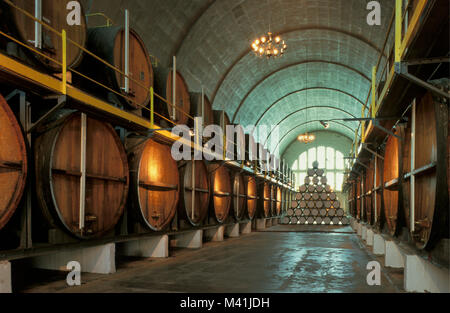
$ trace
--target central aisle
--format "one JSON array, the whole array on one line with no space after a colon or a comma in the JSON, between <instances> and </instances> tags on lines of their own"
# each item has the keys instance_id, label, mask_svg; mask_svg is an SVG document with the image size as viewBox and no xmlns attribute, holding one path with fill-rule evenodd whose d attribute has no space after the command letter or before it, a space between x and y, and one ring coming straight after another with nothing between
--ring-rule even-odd
<instances>
[{"instance_id":1,"label":"central aisle","mask_svg":"<svg viewBox=\"0 0 450 313\"><path fill-rule=\"evenodd\" d=\"M29 288L26 292L107 292L174 292L215 293L276 292L292 293L325 292L401 292L382 268L382 286L367 286L366 277L369 272L366 268L367 263L377 259L363 248L357 235L353 233L350 227L326 228L319 226L297 226L276 226L265 232L258 232L235 239L227 239L221 243L206 243L201 250L173 250L169 259L153 260L134 259L118 260L117 273L105 276L93 274L82 274L83 285L79 287L67 288L62 279Z\"/></svg>"}]
</instances>

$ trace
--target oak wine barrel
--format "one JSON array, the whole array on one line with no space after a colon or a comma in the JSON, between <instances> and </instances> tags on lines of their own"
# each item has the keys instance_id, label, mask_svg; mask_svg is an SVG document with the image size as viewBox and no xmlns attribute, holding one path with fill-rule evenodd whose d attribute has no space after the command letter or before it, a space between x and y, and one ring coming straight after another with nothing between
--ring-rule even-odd
<instances>
[{"instance_id":1,"label":"oak wine barrel","mask_svg":"<svg viewBox=\"0 0 450 313\"><path fill-rule=\"evenodd\" d=\"M376 174L376 189L374 201L376 202L376 206L374 203L374 207L376 210L376 214L375 214L377 223L376 224L377 228L381 230L383 227L383 219L381 218L381 214L384 209L383 192L383 184L382 186L383 178L383 160L380 158L375 158Z\"/></svg>"},{"instance_id":2,"label":"oak wine barrel","mask_svg":"<svg viewBox=\"0 0 450 313\"><path fill-rule=\"evenodd\" d=\"M369 167L370 168L366 169L365 178L365 193L366 195L364 201L365 199L364 208L365 212L364 217L365 215L365 220L368 224L373 225L373 211L374 213L373 206L373 200L374 178L374 159L371 159L371 160L368 165Z\"/></svg>"},{"instance_id":3,"label":"oak wine barrel","mask_svg":"<svg viewBox=\"0 0 450 313\"><path fill-rule=\"evenodd\" d=\"M281 220L281 224L284 224L285 225L290 223L290 218L287 216L283 217Z\"/></svg>"},{"instance_id":4,"label":"oak wine barrel","mask_svg":"<svg viewBox=\"0 0 450 313\"><path fill-rule=\"evenodd\" d=\"M149 89L153 86L154 81L152 64L145 44L138 34L130 28L129 75L133 80L129 80L129 89L127 93L125 90L125 76L121 74L125 72L125 29L120 26L110 27L90 28L88 31L88 37L87 46L88 50L121 71L121 73L113 69L90 55L86 55L79 67L78 71L92 79L108 87L122 95L122 96L117 95L102 87L74 73L74 84L78 85L90 91L94 94L107 99L117 105L125 105L129 108L140 111L144 107L148 106L150 99ZM132 81L135 80L140 83Z\"/></svg>"},{"instance_id":5,"label":"oak wine barrel","mask_svg":"<svg viewBox=\"0 0 450 313\"><path fill-rule=\"evenodd\" d=\"M306 223L306 217L303 216L298 219L298 224L303 225Z\"/></svg>"},{"instance_id":6,"label":"oak wine barrel","mask_svg":"<svg viewBox=\"0 0 450 313\"><path fill-rule=\"evenodd\" d=\"M54 1L52 0L42 0L42 21L60 33L65 28L67 37L82 47L86 47L87 35L87 30L85 14L81 5L81 25L68 26L67 19L68 11L66 7L70 0L64 0ZM36 22L19 10L11 6L5 2L1 1L0 6L0 23L3 31L10 34L21 42L33 48L35 47L35 26ZM62 63L62 39L63 38L44 26L40 26L42 29L42 49L38 50L46 56ZM52 72L61 72L62 69L60 65L48 59L25 48L19 48L25 50L25 55L17 50L15 43L11 43L8 52L20 58L29 60L31 58L37 66ZM67 64L69 68L74 68L80 63L83 57L83 50L68 41L67 46ZM11 0L13 4L29 13L30 15L35 16L35 1L25 0ZM0 41L3 42L9 39L1 36Z\"/></svg>"},{"instance_id":7,"label":"oak wine barrel","mask_svg":"<svg viewBox=\"0 0 450 313\"><path fill-rule=\"evenodd\" d=\"M276 216L280 216L282 212L282 192L281 187L276 187Z\"/></svg>"},{"instance_id":8,"label":"oak wine barrel","mask_svg":"<svg viewBox=\"0 0 450 313\"><path fill-rule=\"evenodd\" d=\"M331 223L331 218L330 217L327 217L323 218L323 223L326 225L330 225Z\"/></svg>"},{"instance_id":9,"label":"oak wine barrel","mask_svg":"<svg viewBox=\"0 0 450 313\"><path fill-rule=\"evenodd\" d=\"M299 217L303 215L303 210L299 209L295 210L295 214L298 218Z\"/></svg>"},{"instance_id":10,"label":"oak wine barrel","mask_svg":"<svg viewBox=\"0 0 450 313\"><path fill-rule=\"evenodd\" d=\"M356 186L355 190L356 190L355 198L356 206L356 218L359 222L360 221L362 217L361 212L361 190L361 182L360 177L358 177L355 182Z\"/></svg>"},{"instance_id":11,"label":"oak wine barrel","mask_svg":"<svg viewBox=\"0 0 450 313\"><path fill-rule=\"evenodd\" d=\"M293 224L298 224L299 220L296 216L294 216L290 218L290 223Z\"/></svg>"},{"instance_id":12,"label":"oak wine barrel","mask_svg":"<svg viewBox=\"0 0 450 313\"><path fill-rule=\"evenodd\" d=\"M314 224L315 219L313 219L315 218L311 216L307 218L307 224Z\"/></svg>"},{"instance_id":13,"label":"oak wine barrel","mask_svg":"<svg viewBox=\"0 0 450 313\"><path fill-rule=\"evenodd\" d=\"M127 198L129 185L129 175L127 157L120 139L111 125L89 117L84 118L81 113L73 113L62 117L52 124L48 125L50 130L37 137L35 143L36 190L37 198L45 216L52 227L61 226L72 235L82 239L98 237L113 229L122 215ZM86 141L85 174L83 172L81 156L82 147L81 143L82 129L85 120ZM80 215L80 197L81 179L85 176L85 203L84 214Z\"/></svg>"},{"instance_id":14,"label":"oak wine barrel","mask_svg":"<svg viewBox=\"0 0 450 313\"><path fill-rule=\"evenodd\" d=\"M209 206L211 189L209 183L208 169L203 161L184 161L179 163L180 183L180 198L178 208L179 217L186 220L193 226L198 226L203 222L207 215ZM194 194L194 205L192 202L192 197ZM193 176L194 178L194 185L193 182Z\"/></svg>"},{"instance_id":15,"label":"oak wine barrel","mask_svg":"<svg viewBox=\"0 0 450 313\"><path fill-rule=\"evenodd\" d=\"M258 194L260 195L259 203L259 207L262 211L260 213L260 217L264 217L267 218L271 216L271 190L269 182L265 181L257 185L259 185L259 190Z\"/></svg>"},{"instance_id":16,"label":"oak wine barrel","mask_svg":"<svg viewBox=\"0 0 450 313\"><path fill-rule=\"evenodd\" d=\"M216 221L221 224L226 220L229 214L232 198L233 187L231 181L230 174L227 168L220 164L212 163L207 166L208 171L210 180L211 194L210 205L212 214Z\"/></svg>"},{"instance_id":17,"label":"oak wine barrel","mask_svg":"<svg viewBox=\"0 0 450 313\"><path fill-rule=\"evenodd\" d=\"M288 217L294 216L294 209L290 209L292 208L288 209L286 213Z\"/></svg>"},{"instance_id":18,"label":"oak wine barrel","mask_svg":"<svg viewBox=\"0 0 450 313\"><path fill-rule=\"evenodd\" d=\"M324 219L320 216L317 216L315 220L317 224L320 224L318 225L322 224L323 220Z\"/></svg>"},{"instance_id":19,"label":"oak wine barrel","mask_svg":"<svg viewBox=\"0 0 450 313\"><path fill-rule=\"evenodd\" d=\"M383 173L383 183L384 187L383 191L384 205L384 212L389 233L393 236L397 234L398 227L397 226L399 218L399 208L402 208L402 198L399 194L400 186L400 179L402 168L402 150L401 141L397 138L391 135L390 134L386 143ZM397 127L396 134L403 138L402 127Z\"/></svg>"},{"instance_id":20,"label":"oak wine barrel","mask_svg":"<svg viewBox=\"0 0 450 313\"><path fill-rule=\"evenodd\" d=\"M246 194L246 190L243 176L238 172L234 172L231 174L232 194L231 208L234 217L236 221L240 221L244 219L245 215Z\"/></svg>"},{"instance_id":21,"label":"oak wine barrel","mask_svg":"<svg viewBox=\"0 0 450 313\"><path fill-rule=\"evenodd\" d=\"M202 103L202 93L190 92L190 115L195 118L195 117L199 117L203 116L203 126L206 127L214 124L214 118L213 113L212 106L207 96L205 94ZM194 120L189 119L188 127L194 127Z\"/></svg>"},{"instance_id":22,"label":"oak wine barrel","mask_svg":"<svg viewBox=\"0 0 450 313\"><path fill-rule=\"evenodd\" d=\"M433 248L441 238L448 236L449 229L448 225L449 219L449 187L447 173L448 175L449 157L449 122L448 103L444 103L441 99L434 98L432 94L428 92L421 99L417 101L416 110L415 137L415 180L414 203L414 231L412 231L412 236L418 248L429 250Z\"/></svg>"},{"instance_id":23,"label":"oak wine barrel","mask_svg":"<svg viewBox=\"0 0 450 313\"><path fill-rule=\"evenodd\" d=\"M179 196L179 173L176 161L171 157L171 147L166 144L160 143L155 140L151 139L144 140L140 137L126 138L127 149L130 171L130 194L131 206L138 220L149 228L155 231L160 231L166 228L170 223L175 215L177 208Z\"/></svg>"},{"instance_id":24,"label":"oak wine barrel","mask_svg":"<svg viewBox=\"0 0 450 313\"><path fill-rule=\"evenodd\" d=\"M295 195L295 199L299 201L300 200L302 199L302 193L296 193Z\"/></svg>"},{"instance_id":25,"label":"oak wine barrel","mask_svg":"<svg viewBox=\"0 0 450 313\"><path fill-rule=\"evenodd\" d=\"M167 120L160 118L155 115L155 121L159 122L160 125L164 127L172 127L176 124L181 125L189 125L187 124L193 120L189 117L191 109L190 96L188 87L183 77L180 72L176 71L175 76L175 85L176 89L175 100L173 98L173 90L174 86L173 81L174 74L172 68L154 67L155 76L154 87L156 93L168 101L169 104L155 96L155 111L171 121L170 123Z\"/></svg>"},{"instance_id":26,"label":"oak wine barrel","mask_svg":"<svg viewBox=\"0 0 450 313\"><path fill-rule=\"evenodd\" d=\"M2 229L10 219L14 213L22 197L26 183L28 169L27 152L25 143L21 128L17 120L5 99L0 93L0 229Z\"/></svg>"},{"instance_id":27,"label":"oak wine barrel","mask_svg":"<svg viewBox=\"0 0 450 313\"><path fill-rule=\"evenodd\" d=\"M245 186L246 202L246 211L247 215L250 220L253 220L256 215L258 201L257 184L256 180L254 177L250 176L245 176L244 181Z\"/></svg>"}]
</instances>

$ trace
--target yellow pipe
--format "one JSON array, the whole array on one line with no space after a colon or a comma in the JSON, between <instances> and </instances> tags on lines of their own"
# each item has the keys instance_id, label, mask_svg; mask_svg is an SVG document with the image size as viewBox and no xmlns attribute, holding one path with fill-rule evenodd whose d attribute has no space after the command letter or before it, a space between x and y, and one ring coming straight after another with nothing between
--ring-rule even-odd
<instances>
[{"instance_id":1,"label":"yellow pipe","mask_svg":"<svg viewBox=\"0 0 450 313\"><path fill-rule=\"evenodd\" d=\"M403 0L396 0L396 4L395 23L395 61L396 63L401 61L401 54L402 34L402 4Z\"/></svg>"},{"instance_id":2,"label":"yellow pipe","mask_svg":"<svg viewBox=\"0 0 450 313\"><path fill-rule=\"evenodd\" d=\"M153 128L154 125L154 91L153 87L150 87L150 123Z\"/></svg>"},{"instance_id":3,"label":"yellow pipe","mask_svg":"<svg viewBox=\"0 0 450 313\"><path fill-rule=\"evenodd\" d=\"M62 33L62 94L66 95L67 93L67 41L66 32L63 28Z\"/></svg>"},{"instance_id":4,"label":"yellow pipe","mask_svg":"<svg viewBox=\"0 0 450 313\"><path fill-rule=\"evenodd\" d=\"M377 68L375 65L372 69L372 104L371 109L372 113L371 117L374 118L376 117L376 84Z\"/></svg>"}]
</instances>

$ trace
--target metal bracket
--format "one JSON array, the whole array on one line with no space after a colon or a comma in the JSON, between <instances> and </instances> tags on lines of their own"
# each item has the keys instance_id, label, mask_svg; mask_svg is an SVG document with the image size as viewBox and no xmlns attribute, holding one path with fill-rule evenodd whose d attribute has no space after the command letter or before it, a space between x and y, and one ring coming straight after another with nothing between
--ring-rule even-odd
<instances>
[{"instance_id":1,"label":"metal bracket","mask_svg":"<svg viewBox=\"0 0 450 313\"><path fill-rule=\"evenodd\" d=\"M57 100L57 104L40 118L37 122L33 123L34 124L30 125L30 128L25 132L30 133L34 130L41 124L53 113L64 106L67 102L67 98L66 95L57 95L59 96L45 98L48 100L51 99L55 99Z\"/></svg>"},{"instance_id":2,"label":"metal bracket","mask_svg":"<svg viewBox=\"0 0 450 313\"><path fill-rule=\"evenodd\" d=\"M376 119L372 119L373 125L375 127L381 130L386 133L395 137L400 140L402 140L403 139L399 136L395 134L391 131L380 125L379 121Z\"/></svg>"},{"instance_id":3,"label":"metal bracket","mask_svg":"<svg viewBox=\"0 0 450 313\"><path fill-rule=\"evenodd\" d=\"M379 154L373 150L369 148L367 143L363 143L362 145L362 149L364 149L369 152L373 155L383 160L384 160L384 157Z\"/></svg>"},{"instance_id":4,"label":"metal bracket","mask_svg":"<svg viewBox=\"0 0 450 313\"><path fill-rule=\"evenodd\" d=\"M442 60L446 60L447 63L449 58L444 58L440 59L427 59L421 60L425 63L419 63L422 61L403 62L395 62L395 73L408 80L430 91L431 92L443 97L450 99L450 93L442 90L419 78L411 74L408 67L412 65L423 64L442 63Z\"/></svg>"},{"instance_id":5,"label":"metal bracket","mask_svg":"<svg viewBox=\"0 0 450 313\"><path fill-rule=\"evenodd\" d=\"M360 165L367 169L369 169L369 167L360 161L358 160L357 159L355 163Z\"/></svg>"}]
</instances>

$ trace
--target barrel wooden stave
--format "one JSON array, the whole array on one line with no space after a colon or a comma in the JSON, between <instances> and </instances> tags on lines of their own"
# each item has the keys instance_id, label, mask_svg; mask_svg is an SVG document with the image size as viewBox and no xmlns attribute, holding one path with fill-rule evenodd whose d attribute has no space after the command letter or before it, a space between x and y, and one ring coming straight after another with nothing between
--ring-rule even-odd
<instances>
[{"instance_id":1,"label":"barrel wooden stave","mask_svg":"<svg viewBox=\"0 0 450 313\"><path fill-rule=\"evenodd\" d=\"M5 99L0 94L0 186L0 229L2 229L10 219L18 206L24 191L28 169L27 153L24 138L22 134L21 128L13 113Z\"/></svg>"},{"instance_id":2,"label":"barrel wooden stave","mask_svg":"<svg viewBox=\"0 0 450 313\"><path fill-rule=\"evenodd\" d=\"M67 20L68 11L66 7L70 0L64 0L54 1L52 0L42 0L42 10L43 22L47 24L60 33L64 29L67 35L67 38L75 42L82 47L86 47L87 35L87 30L85 14L81 5L81 25L68 25ZM35 21L20 11L12 7L5 3L1 3L1 7L3 12L0 17L5 22L1 24L4 31L5 29L23 43L33 48L35 47L34 41L35 37ZM39 51L48 57L62 63L63 50L62 52L62 40L61 36L42 25L42 49ZM69 68L76 67L81 61L83 57L83 53L82 49L70 43L67 44L67 64ZM30 51L28 48L24 51L33 58L39 65L52 72L61 72L61 65L49 60L42 56ZM11 2L35 17L35 5L34 1L24 0L12 0Z\"/></svg>"},{"instance_id":3,"label":"barrel wooden stave","mask_svg":"<svg viewBox=\"0 0 450 313\"><path fill-rule=\"evenodd\" d=\"M128 164L126 154L121 142L111 125L91 118L87 116L86 151L86 185L85 208L86 226L82 233L79 226L81 159L80 153L81 123L81 113L74 113L62 119L49 131L38 137L35 142L36 186L37 198L45 216L52 227L61 226L71 234L79 238L84 239L99 237L113 229L122 215L128 194L129 182Z\"/></svg>"},{"instance_id":4,"label":"barrel wooden stave","mask_svg":"<svg viewBox=\"0 0 450 313\"><path fill-rule=\"evenodd\" d=\"M245 176L244 180L245 188L245 192L247 196L246 205L246 211L247 215L250 220L253 220L256 215L258 202L258 197L257 184L256 179L252 176Z\"/></svg>"},{"instance_id":5,"label":"barrel wooden stave","mask_svg":"<svg viewBox=\"0 0 450 313\"><path fill-rule=\"evenodd\" d=\"M86 89L99 96L107 99L117 105L125 105L132 109L141 110L149 105L150 98L149 88L153 87L154 79L153 69L151 63L150 57L144 42L134 29L130 29L130 52L129 75L133 80L129 79L129 92L125 93L125 76L121 74L125 72L125 54L124 50L125 42L125 28L118 26L109 27L93 28L88 29L88 38L87 49L122 72L117 71L90 55L86 55L78 69L83 74L110 88L123 96L115 95L108 90L84 78L75 75L74 83ZM132 81L137 80L139 83Z\"/></svg>"},{"instance_id":6,"label":"barrel wooden stave","mask_svg":"<svg viewBox=\"0 0 450 313\"><path fill-rule=\"evenodd\" d=\"M212 211L212 213L217 222L222 223L225 221L229 214L231 204L232 200L232 196L233 188L231 182L230 174L227 168L221 165L216 163L211 163L207 167L209 174L211 190L211 195L210 204Z\"/></svg>"},{"instance_id":7,"label":"barrel wooden stave","mask_svg":"<svg viewBox=\"0 0 450 313\"><path fill-rule=\"evenodd\" d=\"M210 196L211 190L209 182L208 171L206 164L202 161L181 161L178 165L180 176L180 198L178 208L179 218L186 220L193 226L200 226L208 214L208 210L210 201ZM194 207L192 207L192 174L195 175ZM193 172L193 162L195 162L195 169Z\"/></svg>"},{"instance_id":8,"label":"barrel wooden stave","mask_svg":"<svg viewBox=\"0 0 450 313\"><path fill-rule=\"evenodd\" d=\"M166 228L172 220L176 212L179 198L179 173L176 161L171 156L171 150L169 146L158 142L152 139L132 138L127 140L128 151L130 172L130 193L131 205L138 220L151 229L155 231L160 231Z\"/></svg>"},{"instance_id":9,"label":"barrel wooden stave","mask_svg":"<svg viewBox=\"0 0 450 313\"><path fill-rule=\"evenodd\" d=\"M234 217L237 221L241 221L245 215L245 206L247 197L246 196L246 190L243 176L239 172L235 172L231 174L232 196L231 207Z\"/></svg>"}]
</instances>

